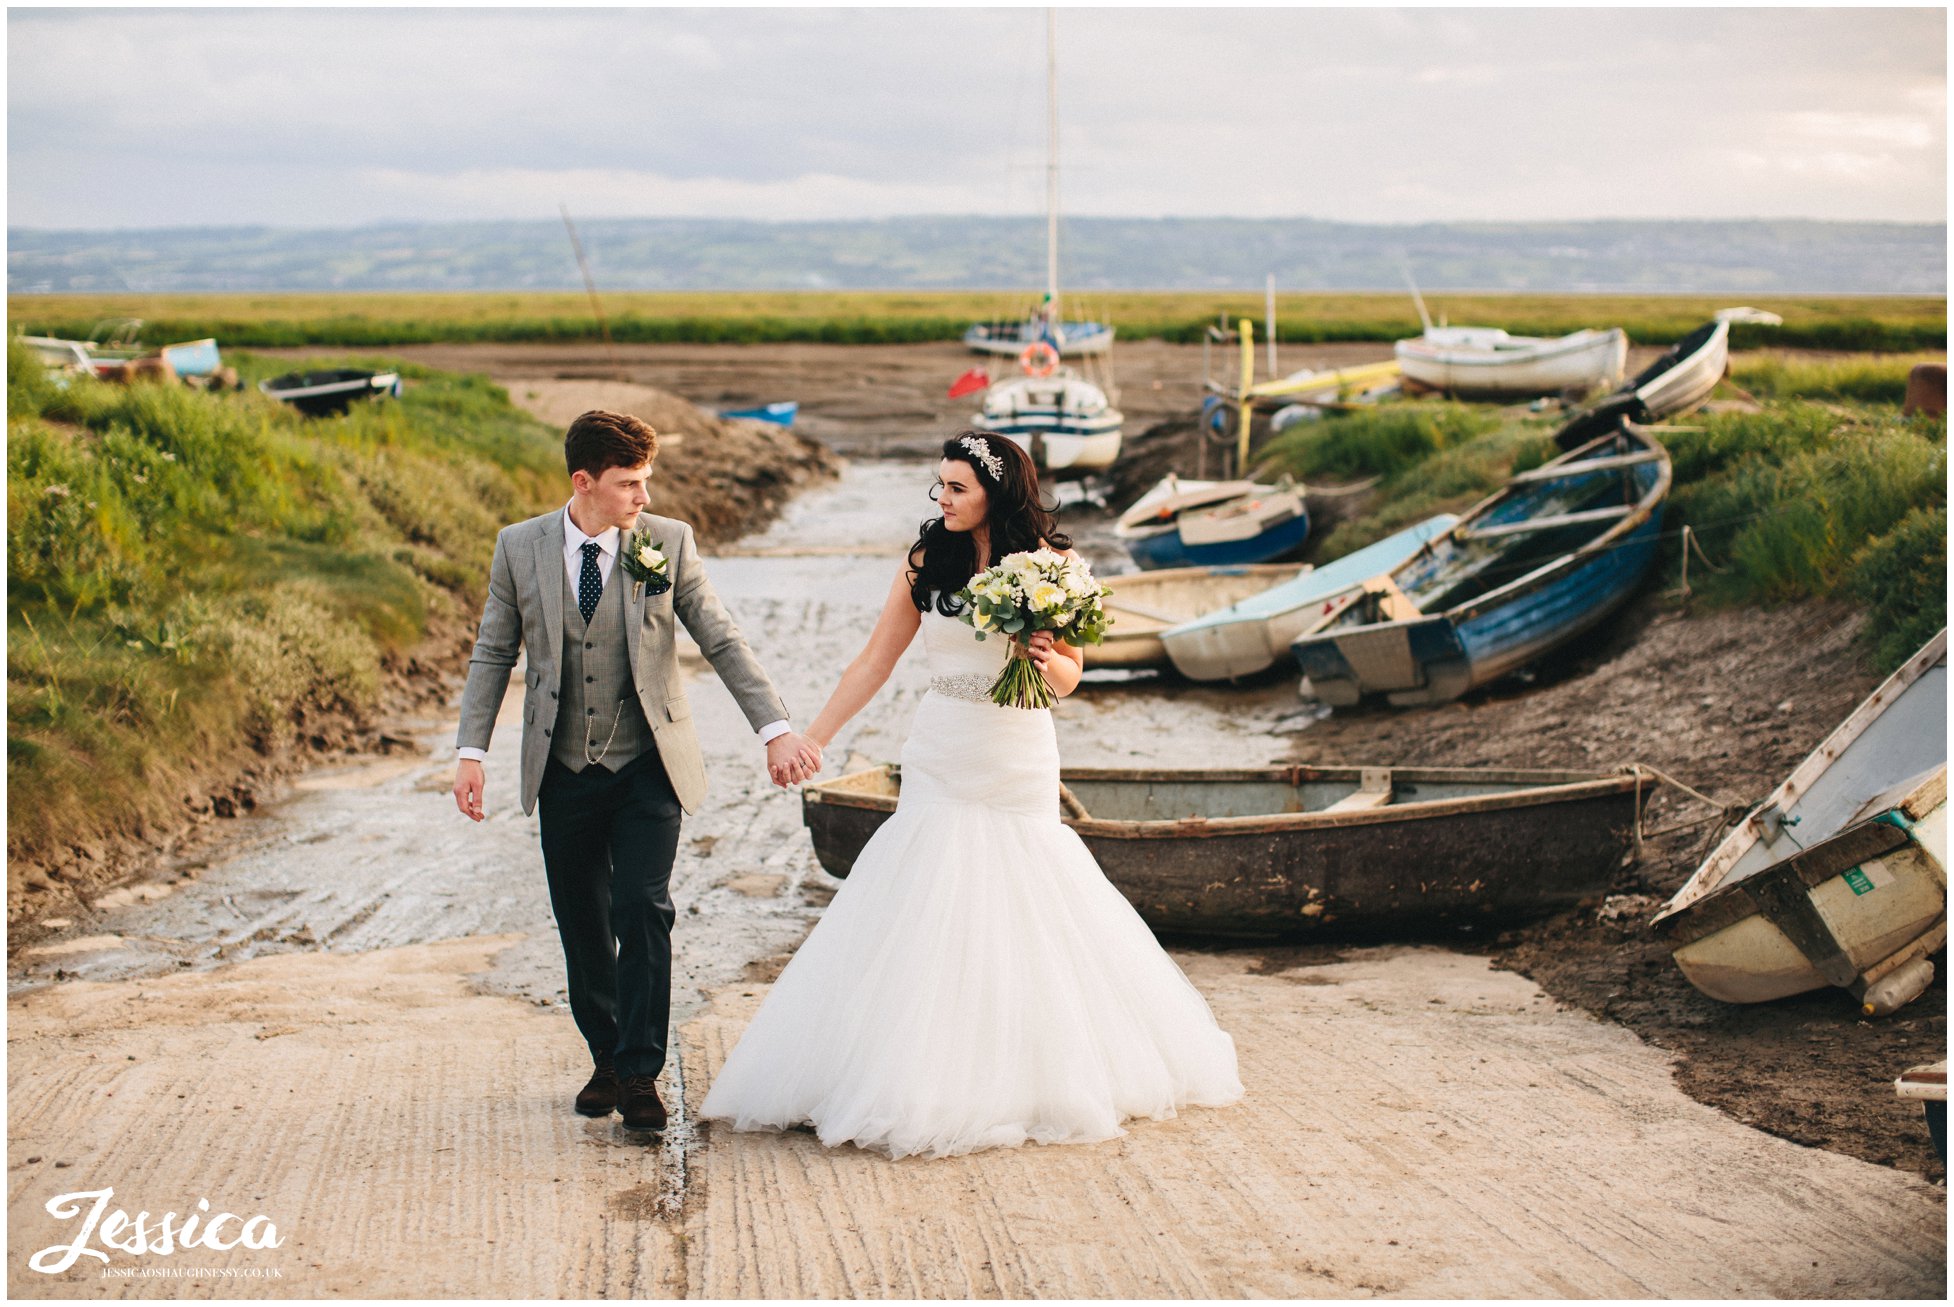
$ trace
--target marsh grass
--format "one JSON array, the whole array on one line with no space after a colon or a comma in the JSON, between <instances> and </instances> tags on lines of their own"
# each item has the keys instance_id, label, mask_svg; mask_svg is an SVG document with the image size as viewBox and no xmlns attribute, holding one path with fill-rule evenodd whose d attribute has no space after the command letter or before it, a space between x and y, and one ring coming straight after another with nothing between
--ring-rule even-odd
<instances>
[{"instance_id":1,"label":"marsh grass","mask_svg":"<svg viewBox=\"0 0 1954 1307\"><path fill-rule=\"evenodd\" d=\"M147 323L143 339L156 343L215 336L225 348L320 345L366 348L414 343L481 341L596 340L596 326L585 297L572 291L446 293L90 295L10 296L8 318L16 331L79 337L105 318L140 317ZM629 292L603 297L613 339L629 342L736 343L811 342L877 344L956 340L972 322L1023 317L1036 295L1009 290L918 292ZM1630 295L1434 293L1427 297L1433 311L1454 323L1497 325L1517 334L1556 335L1586 327L1622 326L1637 344L1671 344L1730 303L1729 297ZM1766 297L1753 303L1785 317L1780 328L1738 324L1731 335L1734 345L1894 351L1946 348L1946 304L1942 297ZM1069 297L1069 310L1113 322L1124 338L1197 342L1218 316L1264 321L1260 292L1084 292ZM1300 293L1277 296L1278 338L1293 343L1387 340L1419 334L1420 326L1408 296L1394 291Z\"/></svg>"},{"instance_id":2,"label":"marsh grass","mask_svg":"<svg viewBox=\"0 0 1954 1307\"><path fill-rule=\"evenodd\" d=\"M1917 363L1946 363L1945 354L1916 353L1893 356L1851 356L1839 358L1794 358L1775 351L1761 350L1738 355L1731 360L1731 379L1760 398L1791 398L1824 399L1902 405L1909 374Z\"/></svg>"},{"instance_id":3,"label":"marsh grass","mask_svg":"<svg viewBox=\"0 0 1954 1307\"><path fill-rule=\"evenodd\" d=\"M419 371L401 400L358 406L344 418L308 419L253 392L208 395L172 385L113 386L83 379L62 387L17 345L9 350L9 852L30 857L117 831L139 834L238 769L252 752L270 752L307 733L324 713L359 719L377 704L385 668L420 640L440 615L465 620L480 603L481 562L497 529L554 499L562 468L555 434L520 413L486 380ZM270 371L270 361L243 359L248 373Z\"/></svg>"},{"instance_id":4,"label":"marsh grass","mask_svg":"<svg viewBox=\"0 0 1954 1307\"><path fill-rule=\"evenodd\" d=\"M1502 418L1499 410L1445 401L1414 401L1334 416L1294 427L1271 440L1259 453L1261 474L1292 474L1307 483L1315 479L1351 480L1380 476L1370 514L1339 523L1314 551L1319 558L1335 559L1441 512L1459 512L1498 489L1512 474L1540 464L1554 455L1549 423L1541 419Z\"/></svg>"}]
</instances>

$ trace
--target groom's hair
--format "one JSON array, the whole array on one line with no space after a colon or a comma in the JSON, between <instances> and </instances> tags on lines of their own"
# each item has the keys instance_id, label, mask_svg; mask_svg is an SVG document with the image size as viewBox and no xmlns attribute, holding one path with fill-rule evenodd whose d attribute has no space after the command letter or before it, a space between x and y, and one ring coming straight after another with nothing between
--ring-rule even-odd
<instances>
[{"instance_id":1,"label":"groom's hair","mask_svg":"<svg viewBox=\"0 0 1954 1307\"><path fill-rule=\"evenodd\" d=\"M579 415L568 427L564 444L568 472L586 471L594 478L600 478L610 467L639 468L651 462L657 453L657 433L650 425L633 416L604 410L592 410Z\"/></svg>"}]
</instances>

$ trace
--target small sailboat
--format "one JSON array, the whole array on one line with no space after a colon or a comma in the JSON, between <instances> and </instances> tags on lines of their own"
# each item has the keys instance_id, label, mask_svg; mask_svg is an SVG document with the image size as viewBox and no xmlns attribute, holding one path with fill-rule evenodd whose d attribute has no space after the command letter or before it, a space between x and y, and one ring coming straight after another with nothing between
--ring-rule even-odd
<instances>
[{"instance_id":1,"label":"small sailboat","mask_svg":"<svg viewBox=\"0 0 1954 1307\"><path fill-rule=\"evenodd\" d=\"M1370 579L1395 569L1458 520L1454 514L1442 514L1232 604L1217 608L1161 632L1159 639L1178 673L1192 680L1213 681L1252 675L1293 659L1291 644L1299 636L1329 621Z\"/></svg>"},{"instance_id":2,"label":"small sailboat","mask_svg":"<svg viewBox=\"0 0 1954 1307\"><path fill-rule=\"evenodd\" d=\"M1662 510L1672 477L1668 451L1642 428L1618 419L1617 428L1542 466L1519 474L1396 568L1364 584L1364 591L1317 631L1300 636L1291 647L1316 696L1332 706L1351 706L1368 695L1382 694L1395 706L1445 702L1517 669L1598 623L1626 601L1656 558Z\"/></svg>"},{"instance_id":3,"label":"small sailboat","mask_svg":"<svg viewBox=\"0 0 1954 1307\"><path fill-rule=\"evenodd\" d=\"M1115 463L1121 449L1123 424L1110 364L1111 327L1098 336L1081 335L1077 340L1102 339L1104 344L1084 350L1077 343L1067 352L1058 281L1058 137L1055 11L1047 10L1047 286L1040 312L1043 322L1034 338L1022 340L1015 351L1021 375L999 379L984 392L976 424L1009 437L1027 451L1041 471L1062 478L1079 478L1105 472ZM1068 352L1079 359L1079 369L1063 361Z\"/></svg>"},{"instance_id":4,"label":"small sailboat","mask_svg":"<svg viewBox=\"0 0 1954 1307\"><path fill-rule=\"evenodd\" d=\"M1273 562L1297 551L1308 538L1309 522L1302 488L1285 478L1273 486L1244 480L1222 481L1183 480L1171 473L1121 515L1113 531L1138 566L1145 569L1238 565Z\"/></svg>"},{"instance_id":5,"label":"small sailboat","mask_svg":"<svg viewBox=\"0 0 1954 1307\"><path fill-rule=\"evenodd\" d=\"M1103 643L1086 652L1087 666L1131 668L1157 666L1169 661L1161 633L1220 604L1229 604L1307 574L1310 568L1294 564L1188 567L1105 578L1109 592L1103 604L1111 620Z\"/></svg>"},{"instance_id":6,"label":"small sailboat","mask_svg":"<svg viewBox=\"0 0 1954 1307\"><path fill-rule=\"evenodd\" d=\"M981 354L1017 356L1031 343L1048 343L1063 357L1102 354L1111 348L1116 329L1107 324L1090 320L1058 321L1054 315L1049 296L1021 321L1002 321L974 324L964 333L963 342L968 349Z\"/></svg>"},{"instance_id":7,"label":"small sailboat","mask_svg":"<svg viewBox=\"0 0 1954 1307\"><path fill-rule=\"evenodd\" d=\"M1946 943L1947 632L1943 629L1868 698L1724 840L1652 921L1689 981L1709 997L1736 1003L1761 1002L1833 985L1849 990L1869 1017L1889 1013L1923 992L1935 974L1929 956Z\"/></svg>"},{"instance_id":8,"label":"small sailboat","mask_svg":"<svg viewBox=\"0 0 1954 1307\"><path fill-rule=\"evenodd\" d=\"M1490 768L1322 767L1297 765L1230 769L1063 769L1053 807L1086 844L1106 876L1155 932L1225 938L1409 937L1468 926L1481 930L1539 918L1606 892L1631 849L1642 805L1658 781L1634 768L1608 773ZM820 864L832 877L846 877L867 840L895 809L901 786L900 767L884 764L803 788L803 817Z\"/></svg>"}]
</instances>

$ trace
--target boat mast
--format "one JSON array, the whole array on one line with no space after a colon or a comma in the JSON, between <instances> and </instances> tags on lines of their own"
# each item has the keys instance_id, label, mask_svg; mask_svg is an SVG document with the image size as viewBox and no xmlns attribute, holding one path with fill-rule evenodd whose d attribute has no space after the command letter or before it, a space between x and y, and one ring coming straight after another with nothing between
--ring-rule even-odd
<instances>
[{"instance_id":1,"label":"boat mast","mask_svg":"<svg viewBox=\"0 0 1954 1307\"><path fill-rule=\"evenodd\" d=\"M1058 160L1059 148L1056 67L1055 58L1056 8L1047 8L1047 105L1048 115L1047 214L1047 304L1051 332L1057 334L1060 320L1058 289Z\"/></svg>"}]
</instances>

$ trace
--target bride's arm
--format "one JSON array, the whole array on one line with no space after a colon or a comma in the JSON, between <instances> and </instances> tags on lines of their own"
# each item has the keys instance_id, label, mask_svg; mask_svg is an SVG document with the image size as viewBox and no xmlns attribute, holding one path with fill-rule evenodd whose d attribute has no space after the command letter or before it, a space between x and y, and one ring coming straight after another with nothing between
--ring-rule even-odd
<instances>
[{"instance_id":1,"label":"bride's arm","mask_svg":"<svg viewBox=\"0 0 1954 1307\"><path fill-rule=\"evenodd\" d=\"M1083 650L1068 643L1054 640L1050 632L1039 632L1030 637L1026 650L1054 693L1063 698L1074 691L1082 678L1084 658ZM1067 549L1061 552L1068 558L1080 558L1075 550Z\"/></svg>"},{"instance_id":2,"label":"bride's arm","mask_svg":"<svg viewBox=\"0 0 1954 1307\"><path fill-rule=\"evenodd\" d=\"M920 626L920 615L911 597L907 568L896 575L883 610L864 648L844 671L834 691L806 732L821 748L826 749L843 726L872 699L886 681Z\"/></svg>"}]
</instances>

